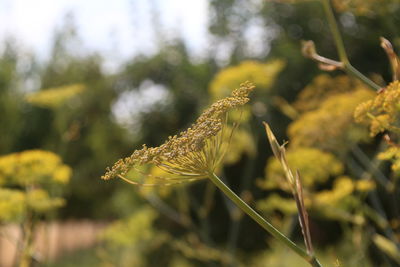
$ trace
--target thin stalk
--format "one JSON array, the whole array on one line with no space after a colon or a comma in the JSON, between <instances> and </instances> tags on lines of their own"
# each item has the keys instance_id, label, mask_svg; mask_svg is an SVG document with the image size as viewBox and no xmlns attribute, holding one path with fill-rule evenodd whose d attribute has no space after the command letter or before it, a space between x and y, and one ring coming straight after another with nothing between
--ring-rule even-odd
<instances>
[{"instance_id":1,"label":"thin stalk","mask_svg":"<svg viewBox=\"0 0 400 267\"><path fill-rule=\"evenodd\" d=\"M238 207L245 213L251 217L254 220L262 227L270 233L273 237L277 239L283 243L293 251L303 258L313 266L316 267L322 267L318 260L312 255L308 255L306 251L298 246L284 235L277 229L262 217L238 196L228 187L225 185L215 173L210 172L209 175L210 180Z\"/></svg>"},{"instance_id":2,"label":"thin stalk","mask_svg":"<svg viewBox=\"0 0 400 267\"><path fill-rule=\"evenodd\" d=\"M23 221L22 227L23 241L23 245L19 263L19 267L27 267L31 266L33 258L33 250L33 239L34 221L33 216L30 211L29 213L28 211L27 218L24 223Z\"/></svg>"},{"instance_id":3,"label":"thin stalk","mask_svg":"<svg viewBox=\"0 0 400 267\"><path fill-rule=\"evenodd\" d=\"M228 249L231 255L235 255L235 252L237 247L237 243L239 238L241 222L243 217L241 212L237 206L236 208L236 213L234 210L234 214L239 213L239 215L237 216L232 216L232 222L230 228L229 234ZM254 168L255 160L251 155L247 159L246 166L244 167L244 171L242 175L241 185L240 183L239 191L243 192L248 189L249 185L252 180L251 179L251 172L252 174ZM237 266L234 264L230 265L233 266Z\"/></svg>"},{"instance_id":4,"label":"thin stalk","mask_svg":"<svg viewBox=\"0 0 400 267\"><path fill-rule=\"evenodd\" d=\"M381 202L378 195L377 194L376 190L372 191L368 194L368 198L375 211L381 216L383 220L388 221L388 218ZM356 176L361 177L365 175L373 176L370 169L366 170L363 169L352 157L348 157L345 162L350 171ZM393 231L390 227L385 227L387 228L382 230L387 238L395 243L397 243L394 232Z\"/></svg>"},{"instance_id":5,"label":"thin stalk","mask_svg":"<svg viewBox=\"0 0 400 267\"><path fill-rule=\"evenodd\" d=\"M324 11L327 17L328 23L331 31L333 35L337 51L339 55L340 61L344 64L349 64L349 62L345 48L344 43L339 30L330 2L330 0L322 0Z\"/></svg>"},{"instance_id":6,"label":"thin stalk","mask_svg":"<svg viewBox=\"0 0 400 267\"><path fill-rule=\"evenodd\" d=\"M329 0L322 0L323 7L327 18L328 24L332 33L336 47L340 60L343 64L343 67L349 74L354 76L362 81L373 89L378 91L382 87L378 85L361 73L351 65L346 52L343 40L338 27L331 5Z\"/></svg>"},{"instance_id":7,"label":"thin stalk","mask_svg":"<svg viewBox=\"0 0 400 267\"><path fill-rule=\"evenodd\" d=\"M367 85L373 89L377 91L383 88L375 83L360 72L355 68L348 62L347 64L344 64L344 69L351 75L359 79Z\"/></svg>"},{"instance_id":8,"label":"thin stalk","mask_svg":"<svg viewBox=\"0 0 400 267\"><path fill-rule=\"evenodd\" d=\"M376 155L372 160L362 151L358 145L354 145L351 149L352 153L355 157L361 164L364 168L366 173L373 177L379 184L387 190L390 188L391 184L390 180L385 176L379 168L379 164L381 164L381 160L379 160ZM379 149L379 151L382 151L382 144Z\"/></svg>"}]
</instances>

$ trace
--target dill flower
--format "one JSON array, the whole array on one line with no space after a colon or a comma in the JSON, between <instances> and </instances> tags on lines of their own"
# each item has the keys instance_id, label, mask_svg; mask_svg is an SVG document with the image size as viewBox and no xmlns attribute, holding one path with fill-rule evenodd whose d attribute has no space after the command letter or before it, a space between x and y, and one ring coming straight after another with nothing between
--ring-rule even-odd
<instances>
[{"instance_id":1,"label":"dill flower","mask_svg":"<svg viewBox=\"0 0 400 267\"><path fill-rule=\"evenodd\" d=\"M72 174L71 168L63 163L60 157L52 152L41 150L27 150L21 152L13 153L6 155L0 157L0 185L4 184L25 186L51 183L58 184L67 184Z\"/></svg>"},{"instance_id":2,"label":"dill flower","mask_svg":"<svg viewBox=\"0 0 400 267\"><path fill-rule=\"evenodd\" d=\"M63 198L50 196L48 192L42 189L32 189L34 190L29 190L26 194L26 204L28 208L38 213L45 213L52 210L56 209L65 205L65 201Z\"/></svg>"},{"instance_id":3,"label":"dill flower","mask_svg":"<svg viewBox=\"0 0 400 267\"><path fill-rule=\"evenodd\" d=\"M376 185L374 181L370 179L363 179L354 181L351 177L345 176L343 175L335 178L332 189L328 190L324 190L316 193L314 196L315 205L329 205L333 206L337 205L339 207L338 203L343 200L346 200L346 198L352 197L352 193L356 191L361 192L368 192L375 189ZM352 204L357 204L356 202Z\"/></svg>"},{"instance_id":4,"label":"dill flower","mask_svg":"<svg viewBox=\"0 0 400 267\"><path fill-rule=\"evenodd\" d=\"M62 86L54 88L51 88L28 94L25 98L27 102L33 105L45 108L49 108L52 109L57 108L70 99L81 93L86 89L85 85L81 84L71 84L73 85Z\"/></svg>"},{"instance_id":5,"label":"dill flower","mask_svg":"<svg viewBox=\"0 0 400 267\"><path fill-rule=\"evenodd\" d=\"M233 88L242 81L249 80L253 81L257 86L259 92L270 89L271 86L280 72L285 66L285 62L282 60L275 60L264 63L249 60L243 62L236 66L229 67L224 69L217 74L211 83L209 90L210 94L214 100L224 97L228 96L231 92L231 88Z\"/></svg>"},{"instance_id":6,"label":"dill flower","mask_svg":"<svg viewBox=\"0 0 400 267\"><path fill-rule=\"evenodd\" d=\"M262 211L266 213L268 213L272 212L276 210L280 211L285 214L297 214L298 210L297 209L296 203L294 199L283 197L278 194L274 193L273 193L266 198L257 202L257 208Z\"/></svg>"},{"instance_id":7,"label":"dill flower","mask_svg":"<svg viewBox=\"0 0 400 267\"><path fill-rule=\"evenodd\" d=\"M375 136L377 134L386 130L392 131L398 133L400 132L400 128L397 119L399 114L400 108L400 81L395 81L386 88L378 93L375 98L362 103L357 107L354 113L354 117L357 122L369 125L370 127L370 132L371 136Z\"/></svg>"},{"instance_id":8,"label":"dill flower","mask_svg":"<svg viewBox=\"0 0 400 267\"><path fill-rule=\"evenodd\" d=\"M328 181L329 177L340 175L344 169L343 165L334 155L315 148L298 147L287 150L286 155L288 164L294 169L298 170L301 174L302 180L302 184L307 188L311 188ZM286 191L290 191L290 186L285 178L284 180L285 174L284 170L281 166L279 160L272 156L268 161L265 171L265 180L259 182L259 186L265 189L272 189L279 188Z\"/></svg>"},{"instance_id":9,"label":"dill flower","mask_svg":"<svg viewBox=\"0 0 400 267\"><path fill-rule=\"evenodd\" d=\"M176 183L194 181L208 177L216 168L221 161L226 151L225 132L226 117L229 110L242 106L249 101L248 95L254 88L253 84L249 82L245 82L232 92L231 96L222 99L216 102L203 112L192 126L178 135L170 136L166 142L158 147L148 147L144 144L142 149L136 150L128 157L118 160L111 169L107 167L107 173L101 177L106 180L113 178L118 177L132 184L141 185L155 185L153 184L144 184L130 180L126 177L131 170L135 173L145 177L151 175L146 172L146 166L156 166L171 175L165 176L151 176L164 184L172 184Z\"/></svg>"},{"instance_id":10,"label":"dill flower","mask_svg":"<svg viewBox=\"0 0 400 267\"><path fill-rule=\"evenodd\" d=\"M378 154L378 159L383 160L390 160L392 163L391 167L394 172L398 175L400 174L400 148L397 146L390 146L389 148L382 152Z\"/></svg>"},{"instance_id":11,"label":"dill flower","mask_svg":"<svg viewBox=\"0 0 400 267\"><path fill-rule=\"evenodd\" d=\"M335 179L334 184L332 190L324 190L320 192L318 192L315 196L315 200L318 204L333 205L347 196L351 195L354 190L355 185L354 184L351 178L346 176L341 176Z\"/></svg>"},{"instance_id":12,"label":"dill flower","mask_svg":"<svg viewBox=\"0 0 400 267\"><path fill-rule=\"evenodd\" d=\"M67 184L72 173L71 168L63 163L60 157L52 152L41 150L28 150L20 152L5 155L0 157L0 221L12 221L25 220L24 216L30 211L41 214L59 208L65 204L65 199L58 197L52 195L55 185L63 185Z\"/></svg>"},{"instance_id":13,"label":"dill flower","mask_svg":"<svg viewBox=\"0 0 400 267\"><path fill-rule=\"evenodd\" d=\"M311 83L304 88L298 95L296 100L292 105L301 113L317 109L325 100L331 97L342 93L354 91L358 89L368 89L365 85L358 80L350 77L346 75L341 75L333 77L327 74L321 74L314 78Z\"/></svg>"},{"instance_id":14,"label":"dill flower","mask_svg":"<svg viewBox=\"0 0 400 267\"><path fill-rule=\"evenodd\" d=\"M6 222L13 221L21 216L25 209L25 194L19 190L2 188L0 186L0 222Z\"/></svg>"},{"instance_id":15,"label":"dill flower","mask_svg":"<svg viewBox=\"0 0 400 267\"><path fill-rule=\"evenodd\" d=\"M33 212L42 214L47 212L58 208L64 205L65 201L63 198L50 196L48 192L42 189L22 190L16 189L4 188L0 187L0 222L14 222L23 220L26 215L28 210Z\"/></svg>"},{"instance_id":16,"label":"dill flower","mask_svg":"<svg viewBox=\"0 0 400 267\"><path fill-rule=\"evenodd\" d=\"M374 97L374 91L362 88L356 89L358 90L343 93L332 96L324 100L317 109L303 113L297 120L289 125L288 134L291 141L291 147L315 147L330 151L342 151L351 144L368 138L367 129L355 123L353 117L354 110L359 104Z\"/></svg>"}]
</instances>

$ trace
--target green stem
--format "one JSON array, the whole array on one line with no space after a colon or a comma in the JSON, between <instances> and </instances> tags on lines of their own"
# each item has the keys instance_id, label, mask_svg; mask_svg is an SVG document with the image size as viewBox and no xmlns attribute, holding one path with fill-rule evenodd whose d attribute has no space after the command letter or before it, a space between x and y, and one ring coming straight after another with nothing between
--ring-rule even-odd
<instances>
[{"instance_id":1,"label":"green stem","mask_svg":"<svg viewBox=\"0 0 400 267\"><path fill-rule=\"evenodd\" d=\"M351 65L346 52L343 40L338 27L331 5L329 0L322 0L324 11L327 17L328 23L333 36L337 51L339 55L340 60L342 63L345 70L350 74L354 76L362 81L373 89L378 91L382 87L378 85L361 73Z\"/></svg>"},{"instance_id":2,"label":"green stem","mask_svg":"<svg viewBox=\"0 0 400 267\"><path fill-rule=\"evenodd\" d=\"M366 84L373 89L377 91L381 89L382 87L378 85L364 75L355 68L348 62L347 64L344 64L344 69L350 74L364 82Z\"/></svg>"},{"instance_id":3,"label":"green stem","mask_svg":"<svg viewBox=\"0 0 400 267\"><path fill-rule=\"evenodd\" d=\"M344 64L348 64L349 62L345 48L344 43L341 36L332 8L330 4L330 0L322 0L323 5L325 14L326 14L329 26L331 31L333 35L336 46L337 51L339 55L340 61Z\"/></svg>"},{"instance_id":4,"label":"green stem","mask_svg":"<svg viewBox=\"0 0 400 267\"><path fill-rule=\"evenodd\" d=\"M34 223L33 215L29 210L27 213L27 219L23 222L22 227L23 242L22 247L22 252L20 257L19 266L20 267L27 267L31 266L32 262L33 239Z\"/></svg>"},{"instance_id":5,"label":"green stem","mask_svg":"<svg viewBox=\"0 0 400 267\"><path fill-rule=\"evenodd\" d=\"M270 233L273 237L277 239L283 243L292 250L311 264L311 266L318 267L322 267L318 260L312 255L308 255L306 251L298 246L284 235L255 211L228 187L225 185L215 173L210 172L209 175L210 180L238 207L244 212L248 215L254 220L262 227Z\"/></svg>"}]
</instances>

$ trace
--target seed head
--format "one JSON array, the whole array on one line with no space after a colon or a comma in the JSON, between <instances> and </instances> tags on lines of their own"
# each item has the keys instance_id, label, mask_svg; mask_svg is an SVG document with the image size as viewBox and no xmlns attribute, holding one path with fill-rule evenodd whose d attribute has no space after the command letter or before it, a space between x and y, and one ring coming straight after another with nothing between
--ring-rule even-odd
<instances>
[{"instance_id":1,"label":"seed head","mask_svg":"<svg viewBox=\"0 0 400 267\"><path fill-rule=\"evenodd\" d=\"M242 106L249 101L248 95L255 88L249 81L241 84L239 88L234 90L230 96L216 102L203 112L192 126L178 135L170 136L166 142L158 147L148 147L144 144L142 149L134 151L131 156L118 160L111 169L108 168L106 174L101 177L106 180L117 177L137 185L146 185L129 180L125 177L127 173L133 170L140 174L148 175L141 171L139 167L145 165L155 165L170 175L167 177L153 177L165 181L160 184L170 184L179 183L185 181L193 181L207 177L209 172L214 171L217 166L221 161L226 150L226 135L224 132L224 127L226 123L226 115L228 111L234 108Z\"/></svg>"}]
</instances>

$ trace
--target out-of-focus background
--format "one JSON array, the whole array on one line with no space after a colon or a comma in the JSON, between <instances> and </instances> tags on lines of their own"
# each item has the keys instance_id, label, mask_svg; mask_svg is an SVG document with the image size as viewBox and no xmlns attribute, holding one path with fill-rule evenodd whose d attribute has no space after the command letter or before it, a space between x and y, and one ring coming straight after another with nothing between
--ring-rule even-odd
<instances>
[{"instance_id":1,"label":"out-of-focus background","mask_svg":"<svg viewBox=\"0 0 400 267\"><path fill-rule=\"evenodd\" d=\"M320 1L208 0L124 0L104 1L0 0L0 266L22 265L45 266L307 266L303 260L273 240L270 235L242 214L207 181L174 187L163 186L147 188L135 187L120 180L103 181L99 177L118 159L129 155L144 144L157 147L167 138L187 128L210 103L227 95L247 79L257 86L234 137L220 174L230 187L297 243L303 243L294 203L287 188L280 182L284 177L268 145L262 121L268 121L279 141L289 140L290 161L303 173L305 187L310 196L310 223L315 249L326 266L397 266L400 256L396 244L400 230L398 189L386 193L374 177L385 181L395 175L387 164L366 183L359 182L373 161L379 141L368 136L367 128L353 122L352 113L358 104L374 95L366 86L341 71L326 72L301 54L301 40L314 40L319 54L337 60L335 44ZM378 1L334 0L333 5L349 58L357 69L382 86L391 80L389 64L378 37L384 36L399 50L400 3L396 0ZM314 131L303 136L301 129L311 127ZM338 102L324 104L328 98Z\"/></svg>"}]
</instances>

